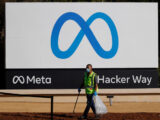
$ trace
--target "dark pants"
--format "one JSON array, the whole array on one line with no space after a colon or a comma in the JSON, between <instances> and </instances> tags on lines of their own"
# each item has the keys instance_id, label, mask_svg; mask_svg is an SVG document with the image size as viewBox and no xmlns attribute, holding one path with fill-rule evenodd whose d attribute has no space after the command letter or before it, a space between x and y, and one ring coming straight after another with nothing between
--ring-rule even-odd
<instances>
[{"instance_id":1,"label":"dark pants","mask_svg":"<svg viewBox=\"0 0 160 120\"><path fill-rule=\"evenodd\" d=\"M87 116L90 109L91 107L93 112L95 115L95 105L93 99L93 94L87 94L86 98L87 96L87 104L85 110L83 114L85 116Z\"/></svg>"}]
</instances>

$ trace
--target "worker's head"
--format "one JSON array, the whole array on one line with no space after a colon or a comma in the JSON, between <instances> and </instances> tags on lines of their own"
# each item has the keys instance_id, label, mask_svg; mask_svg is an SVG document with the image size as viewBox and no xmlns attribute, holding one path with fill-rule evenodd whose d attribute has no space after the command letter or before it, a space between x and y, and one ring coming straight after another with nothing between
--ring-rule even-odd
<instances>
[{"instance_id":1,"label":"worker's head","mask_svg":"<svg viewBox=\"0 0 160 120\"><path fill-rule=\"evenodd\" d=\"M86 70L88 73L92 72L92 65L91 64L87 64L86 66Z\"/></svg>"}]
</instances>

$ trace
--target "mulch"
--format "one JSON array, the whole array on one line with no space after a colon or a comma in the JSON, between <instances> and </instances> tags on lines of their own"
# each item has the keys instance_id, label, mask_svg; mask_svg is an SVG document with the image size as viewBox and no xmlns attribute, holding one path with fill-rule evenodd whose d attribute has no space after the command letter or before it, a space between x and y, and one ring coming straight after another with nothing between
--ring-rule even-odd
<instances>
[{"instance_id":1,"label":"mulch","mask_svg":"<svg viewBox=\"0 0 160 120\"><path fill-rule=\"evenodd\" d=\"M101 117L99 120L160 120L160 112L158 113L147 113L141 112L143 113L108 113L102 116ZM0 115L0 120L51 120L50 113L11 113L1 112ZM53 120L80 120L79 117L83 114L81 113L74 113L76 114L70 113L54 113ZM95 118L94 114L90 113L88 116L88 120L94 120Z\"/></svg>"}]
</instances>

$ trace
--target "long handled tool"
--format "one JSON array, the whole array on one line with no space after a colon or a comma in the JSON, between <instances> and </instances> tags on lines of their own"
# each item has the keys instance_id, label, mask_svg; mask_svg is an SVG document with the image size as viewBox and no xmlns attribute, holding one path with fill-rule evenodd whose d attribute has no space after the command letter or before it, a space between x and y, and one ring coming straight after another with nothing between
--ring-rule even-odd
<instances>
[{"instance_id":1,"label":"long handled tool","mask_svg":"<svg viewBox=\"0 0 160 120\"><path fill-rule=\"evenodd\" d=\"M75 106L74 105L73 113L75 113L75 110L76 106L80 93L79 91L76 101Z\"/></svg>"}]
</instances>

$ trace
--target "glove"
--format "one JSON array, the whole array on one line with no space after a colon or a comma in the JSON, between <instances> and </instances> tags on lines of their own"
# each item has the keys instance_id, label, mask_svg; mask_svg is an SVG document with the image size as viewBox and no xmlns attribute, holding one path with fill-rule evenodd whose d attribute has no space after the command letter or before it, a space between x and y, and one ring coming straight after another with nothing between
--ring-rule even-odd
<instances>
[{"instance_id":1,"label":"glove","mask_svg":"<svg viewBox=\"0 0 160 120\"><path fill-rule=\"evenodd\" d=\"M94 95L95 96L97 96L97 92L95 90Z\"/></svg>"},{"instance_id":2,"label":"glove","mask_svg":"<svg viewBox=\"0 0 160 120\"><path fill-rule=\"evenodd\" d=\"M78 90L79 94L81 91L81 89L79 87Z\"/></svg>"}]
</instances>

